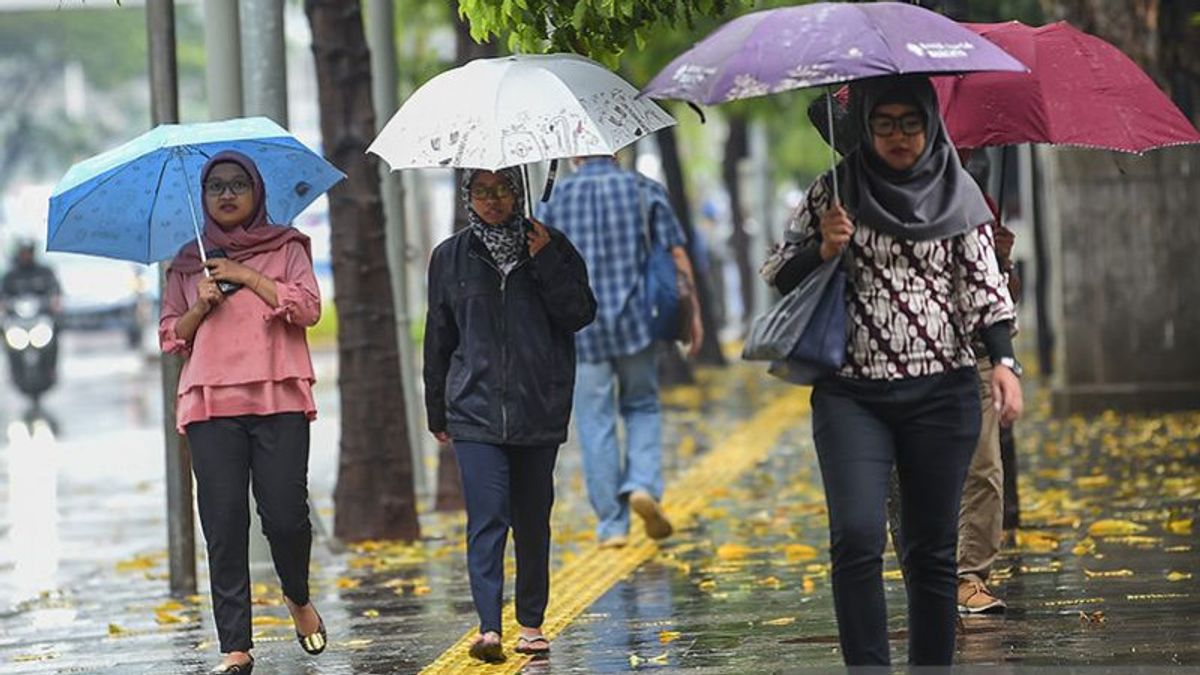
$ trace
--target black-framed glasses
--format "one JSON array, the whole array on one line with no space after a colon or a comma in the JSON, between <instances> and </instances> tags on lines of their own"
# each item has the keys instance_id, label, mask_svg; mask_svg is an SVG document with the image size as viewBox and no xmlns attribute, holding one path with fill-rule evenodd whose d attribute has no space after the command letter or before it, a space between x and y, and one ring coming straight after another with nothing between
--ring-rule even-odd
<instances>
[{"instance_id":1,"label":"black-framed glasses","mask_svg":"<svg viewBox=\"0 0 1200 675\"><path fill-rule=\"evenodd\" d=\"M909 113L898 117L884 114L872 114L869 120L870 129L873 135L885 137L893 135L897 129L906 136L914 136L925 131L925 117L919 113Z\"/></svg>"},{"instance_id":2,"label":"black-framed glasses","mask_svg":"<svg viewBox=\"0 0 1200 675\"><path fill-rule=\"evenodd\" d=\"M252 185L249 181L240 178L236 178L229 181L224 181L217 179L210 180L205 183L205 192L210 196L216 197L221 195L227 190L231 191L235 196L241 196L251 191Z\"/></svg>"},{"instance_id":3,"label":"black-framed glasses","mask_svg":"<svg viewBox=\"0 0 1200 675\"><path fill-rule=\"evenodd\" d=\"M502 200L515 196L513 191L507 184L500 183L490 187L480 185L471 187L469 193L472 199L483 200L493 199Z\"/></svg>"}]
</instances>

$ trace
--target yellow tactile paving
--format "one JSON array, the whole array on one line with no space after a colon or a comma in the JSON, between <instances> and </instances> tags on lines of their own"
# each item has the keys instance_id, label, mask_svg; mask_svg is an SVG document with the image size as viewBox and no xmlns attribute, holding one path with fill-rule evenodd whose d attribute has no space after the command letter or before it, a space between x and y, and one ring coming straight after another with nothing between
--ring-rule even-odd
<instances>
[{"instance_id":1,"label":"yellow tactile paving","mask_svg":"<svg viewBox=\"0 0 1200 675\"><path fill-rule=\"evenodd\" d=\"M664 497L664 505L675 524L685 524L711 500L714 489L731 483L766 458L782 433L808 411L809 389L793 388L753 417L740 425L669 488ZM543 631L552 640L575 618L619 581L656 554L657 546L635 527L628 545L622 549L591 549L583 552L576 560L554 572L551 578L551 595ZM518 630L513 602L508 602L503 617L503 628L507 661L496 665L483 664L470 658L467 652L469 641L477 634L475 629L470 630L431 664L421 671L423 675L446 674L455 675L466 671L498 675L519 673L531 658L513 653Z\"/></svg>"}]
</instances>

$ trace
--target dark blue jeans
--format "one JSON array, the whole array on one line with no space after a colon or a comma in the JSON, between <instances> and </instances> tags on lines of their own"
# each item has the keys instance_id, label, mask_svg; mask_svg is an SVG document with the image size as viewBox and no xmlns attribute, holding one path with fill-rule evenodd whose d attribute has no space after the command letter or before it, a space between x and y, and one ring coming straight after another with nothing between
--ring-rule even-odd
<instances>
[{"instance_id":1,"label":"dark blue jeans","mask_svg":"<svg viewBox=\"0 0 1200 675\"><path fill-rule=\"evenodd\" d=\"M467 553L471 591L480 622L480 632L501 631L504 576L504 552L510 526L513 533L516 562L515 604L518 624L535 629L542 626L549 590L550 516L554 498L553 474L558 447L501 446L456 440L454 446L459 466L467 512Z\"/></svg>"},{"instance_id":2,"label":"dark blue jeans","mask_svg":"<svg viewBox=\"0 0 1200 675\"><path fill-rule=\"evenodd\" d=\"M847 665L881 665L890 663L886 608L882 578L882 558L886 542L886 504L893 463L897 469L900 483L903 547L900 553L907 578L910 665L949 665L953 660L957 611L956 547L959 507L964 481L980 429L978 378L974 367L943 374L888 382L831 377L816 384L812 397L814 436L825 488L831 532L832 584L843 657Z\"/></svg>"}]
</instances>

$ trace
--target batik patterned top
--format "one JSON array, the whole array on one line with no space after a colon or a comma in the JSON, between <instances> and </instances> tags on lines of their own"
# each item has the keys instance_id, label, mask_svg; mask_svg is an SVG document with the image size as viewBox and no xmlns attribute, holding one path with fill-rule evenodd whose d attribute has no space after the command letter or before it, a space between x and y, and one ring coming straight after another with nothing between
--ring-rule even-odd
<instances>
[{"instance_id":1,"label":"batik patterned top","mask_svg":"<svg viewBox=\"0 0 1200 675\"><path fill-rule=\"evenodd\" d=\"M976 364L971 342L982 329L1015 318L1015 308L996 260L991 223L946 239L920 242L900 240L856 223L850 247L850 269L847 292L848 331L847 360L838 375L855 379L892 380L932 375ZM774 248L759 273L774 286L777 274L803 250L820 244L820 216L831 202L825 178L814 183L804 204L794 214L783 243Z\"/></svg>"}]
</instances>

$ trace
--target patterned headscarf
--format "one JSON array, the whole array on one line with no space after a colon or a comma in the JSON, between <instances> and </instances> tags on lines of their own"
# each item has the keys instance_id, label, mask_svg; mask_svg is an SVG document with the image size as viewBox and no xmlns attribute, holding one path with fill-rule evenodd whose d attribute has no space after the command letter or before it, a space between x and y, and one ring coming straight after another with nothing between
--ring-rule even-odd
<instances>
[{"instance_id":1,"label":"patterned headscarf","mask_svg":"<svg viewBox=\"0 0 1200 675\"><path fill-rule=\"evenodd\" d=\"M470 189L474 178L483 170L473 169L465 171L460 193L464 201L469 224L473 234L481 240L497 265L506 271L529 254L524 229L524 206L525 198L520 170L516 166L495 171L509 186L515 195L513 213L509 219L496 225L490 225L483 221L474 211L471 205Z\"/></svg>"}]
</instances>

